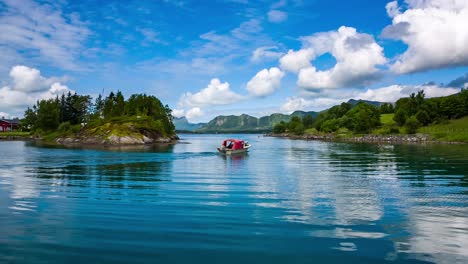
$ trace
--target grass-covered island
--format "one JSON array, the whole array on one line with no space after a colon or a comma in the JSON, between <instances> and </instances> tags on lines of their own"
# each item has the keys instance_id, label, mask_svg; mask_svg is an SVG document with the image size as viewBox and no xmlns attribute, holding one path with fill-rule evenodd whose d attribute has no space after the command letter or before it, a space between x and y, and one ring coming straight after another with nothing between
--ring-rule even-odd
<instances>
[{"instance_id":1,"label":"grass-covered island","mask_svg":"<svg viewBox=\"0 0 468 264\"><path fill-rule=\"evenodd\" d=\"M142 94L131 95L126 101L120 90L116 93L112 92L104 99L100 94L93 103L90 96L69 93L52 99L38 101L36 105L26 110L22 124L24 130L29 130L32 137L48 142L53 142L65 145L79 144L84 145L126 145L160 143L168 143L177 139L170 108L166 105L164 106L158 98Z\"/></svg>"},{"instance_id":2,"label":"grass-covered island","mask_svg":"<svg viewBox=\"0 0 468 264\"><path fill-rule=\"evenodd\" d=\"M280 122L274 126L272 136L314 140L337 140L367 142L447 142L468 143L468 89L462 89L460 93L444 97L426 99L423 90L406 98L400 98L395 104L384 103L377 106L364 102L353 105L346 102L321 112L315 119L310 116L294 117L288 122Z\"/></svg>"}]
</instances>

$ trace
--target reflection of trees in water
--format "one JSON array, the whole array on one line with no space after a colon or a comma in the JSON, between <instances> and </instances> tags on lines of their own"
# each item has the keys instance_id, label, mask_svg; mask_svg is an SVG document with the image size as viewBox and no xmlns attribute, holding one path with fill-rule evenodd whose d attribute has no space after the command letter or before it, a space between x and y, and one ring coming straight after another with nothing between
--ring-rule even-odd
<instances>
[{"instance_id":1,"label":"reflection of trees in water","mask_svg":"<svg viewBox=\"0 0 468 264\"><path fill-rule=\"evenodd\" d=\"M61 149L84 150L99 150L117 152L156 152L161 153L168 152L172 152L174 148L174 144L168 144L164 143L158 144L136 145L77 145L67 145L67 146L50 143L39 141L32 141L25 144L28 146L38 147L46 149Z\"/></svg>"},{"instance_id":2,"label":"reflection of trees in water","mask_svg":"<svg viewBox=\"0 0 468 264\"><path fill-rule=\"evenodd\" d=\"M124 163L102 164L91 165L87 164L72 164L61 166L43 166L37 167L31 171L31 175L39 180L36 184L41 185L41 189L54 193L62 193L76 197L111 200L132 199L152 199L152 197L158 196L160 185L161 181L169 181L171 173L171 166L169 161L162 161L128 162Z\"/></svg>"},{"instance_id":3,"label":"reflection of trees in water","mask_svg":"<svg viewBox=\"0 0 468 264\"><path fill-rule=\"evenodd\" d=\"M67 164L60 166L60 163L53 163L48 166L39 166L31 168L29 171L33 177L43 180L40 184L48 184L56 188L57 186L77 187L112 188L123 189L121 188L142 189L154 188L158 187L147 182L157 182L169 180L170 174L170 168L169 161L154 161L132 162L125 162L125 160L120 163L102 164L89 164L85 161L64 161L67 163L78 163L76 164ZM120 157L116 157L116 160L120 160ZM40 164L47 164L46 161Z\"/></svg>"},{"instance_id":4,"label":"reflection of trees in water","mask_svg":"<svg viewBox=\"0 0 468 264\"><path fill-rule=\"evenodd\" d=\"M152 152L163 153L172 152L174 148L174 144L153 144L149 145L134 145L112 146L105 146L97 147L96 149L100 150L104 150L120 152Z\"/></svg>"},{"instance_id":5,"label":"reflection of trees in water","mask_svg":"<svg viewBox=\"0 0 468 264\"><path fill-rule=\"evenodd\" d=\"M333 168L338 168L342 171L352 170L353 171L359 171L361 175L368 175L381 170L386 166L393 168L395 161L395 157L391 154L392 148L388 146L384 146L372 144L359 144L337 143L335 144L331 144L327 152L323 153L329 158L329 165Z\"/></svg>"},{"instance_id":6,"label":"reflection of trees in water","mask_svg":"<svg viewBox=\"0 0 468 264\"><path fill-rule=\"evenodd\" d=\"M63 183L58 185L74 186L73 185L84 187L87 186L86 182L89 178L90 173L90 169L88 166L78 165L66 165L62 167L42 166L35 167L30 170L37 179L55 180L54 184L60 183L56 181L64 180ZM76 184L71 183L75 182Z\"/></svg>"},{"instance_id":7,"label":"reflection of trees in water","mask_svg":"<svg viewBox=\"0 0 468 264\"><path fill-rule=\"evenodd\" d=\"M334 165L341 166L352 165L353 167L359 165L358 169L362 169L363 172L375 171L376 166L396 166L394 172L396 178L411 181L412 186L419 187L424 187L428 183L433 184L434 176L441 180L439 183L449 186L453 186L468 187L468 145L454 145L436 144L418 145L407 144L385 145L359 143L353 144L344 143L346 144L337 144L335 150L331 149L330 157L334 159ZM351 155L347 155L348 151Z\"/></svg>"},{"instance_id":8,"label":"reflection of trees in water","mask_svg":"<svg viewBox=\"0 0 468 264\"><path fill-rule=\"evenodd\" d=\"M41 179L40 184L53 186L55 188L59 186L99 188L130 188L134 189L155 188L156 186L146 184L149 182L157 182L167 180L170 173L163 173L170 170L171 166L168 164L170 160L164 157L163 153L172 152L174 147L172 144L162 144L130 146L86 146L66 147L54 145L41 145L41 143L27 143L28 146L39 147L40 155L30 157L31 161L35 166L31 166L27 169L29 174L37 179ZM159 161L157 157L163 157ZM147 154L154 153L154 156ZM140 155L137 153L145 153ZM137 160L141 157L141 161Z\"/></svg>"},{"instance_id":9,"label":"reflection of trees in water","mask_svg":"<svg viewBox=\"0 0 468 264\"><path fill-rule=\"evenodd\" d=\"M398 243L398 249L404 252L420 255L424 260L449 263L466 262L468 254L465 250L468 246L468 224L466 210L467 204L468 186L468 145L443 145L436 144L423 146L413 145L395 145L395 154L402 158L398 164L399 170L398 178L405 181L409 186L405 200L408 205L408 225L411 235L407 243Z\"/></svg>"},{"instance_id":10,"label":"reflection of trees in water","mask_svg":"<svg viewBox=\"0 0 468 264\"><path fill-rule=\"evenodd\" d=\"M151 185L148 185L148 182L156 182L169 180L170 175L168 171L169 167L168 162L155 161L151 162L141 162L127 163L105 164L94 166L94 172L99 181L104 181L109 183L113 187L122 188L127 187L136 189L151 188ZM143 182L140 185L139 182ZM161 173L166 172L168 173Z\"/></svg>"},{"instance_id":11,"label":"reflection of trees in water","mask_svg":"<svg viewBox=\"0 0 468 264\"><path fill-rule=\"evenodd\" d=\"M419 186L434 185L468 187L468 145L454 145L434 144L432 145L395 145L395 152L404 162L398 164L400 172L408 179L413 179L419 181L415 185Z\"/></svg>"}]
</instances>

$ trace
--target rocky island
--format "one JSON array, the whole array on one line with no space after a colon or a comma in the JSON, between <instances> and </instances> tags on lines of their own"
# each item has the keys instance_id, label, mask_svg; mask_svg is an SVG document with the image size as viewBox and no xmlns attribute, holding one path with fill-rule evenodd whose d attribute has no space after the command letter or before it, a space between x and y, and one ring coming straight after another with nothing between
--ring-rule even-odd
<instances>
[{"instance_id":1,"label":"rocky island","mask_svg":"<svg viewBox=\"0 0 468 264\"><path fill-rule=\"evenodd\" d=\"M127 101L119 90L115 95L112 91L105 99L100 95L92 104L91 97L68 93L60 98L39 101L35 106L26 110L22 125L30 130L33 138L49 143L55 143L63 145L140 145L160 143L171 143L178 139L176 134L170 107L164 106L158 98L142 94L131 95Z\"/></svg>"}]
</instances>

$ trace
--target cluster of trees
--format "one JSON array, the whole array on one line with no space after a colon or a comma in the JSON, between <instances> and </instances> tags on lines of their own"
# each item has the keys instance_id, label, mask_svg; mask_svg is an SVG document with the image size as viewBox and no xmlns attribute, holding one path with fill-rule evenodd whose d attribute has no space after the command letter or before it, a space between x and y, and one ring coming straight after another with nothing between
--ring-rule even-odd
<instances>
[{"instance_id":1,"label":"cluster of trees","mask_svg":"<svg viewBox=\"0 0 468 264\"><path fill-rule=\"evenodd\" d=\"M313 127L314 120L312 116L313 115L305 115L302 119L298 116L293 116L290 121L290 122L281 121L273 127L273 132L276 133L283 133L287 131L293 133L297 135L303 134L305 130Z\"/></svg>"},{"instance_id":2,"label":"cluster of trees","mask_svg":"<svg viewBox=\"0 0 468 264\"><path fill-rule=\"evenodd\" d=\"M415 133L419 127L440 122L444 120L461 118L468 115L468 89L462 89L461 92L450 96L425 99L425 95L423 89L416 94L414 93L409 97L400 99L394 104L388 103L384 103L377 107L371 104L364 102L359 103L354 106L348 103L343 103L320 113L315 120L310 116L305 116L302 120L298 117L293 117L290 122L280 122L274 126L273 132L277 133L290 132L296 134L302 134L307 128L314 128L318 131L329 133L344 128L355 133L369 133L376 128L381 127L380 115L385 114L394 113L394 120L396 124L387 130L391 133L399 133L399 127L404 127L408 133Z\"/></svg>"},{"instance_id":3,"label":"cluster of trees","mask_svg":"<svg viewBox=\"0 0 468 264\"><path fill-rule=\"evenodd\" d=\"M123 118L139 118L146 117L158 123L165 134L173 134L175 130L173 123L172 111L166 104L165 107L157 97L140 94L131 95L127 101L119 90L117 93L111 92L105 99L100 94L93 104L91 96L85 95L81 95L69 93L53 99L43 100L38 101L33 107L26 110L22 123L23 127L32 131L54 131L65 126L82 125L90 123L94 124L111 121L116 121Z\"/></svg>"},{"instance_id":4,"label":"cluster of trees","mask_svg":"<svg viewBox=\"0 0 468 264\"><path fill-rule=\"evenodd\" d=\"M399 126L403 126L407 129L408 133L414 133L421 126L425 126L433 123L437 123L449 119L456 119L468 115L468 90L462 89L460 93L449 96L425 99L425 95L423 89L416 94L413 93L409 98L402 98L397 101L394 109L395 111L394 120Z\"/></svg>"},{"instance_id":5,"label":"cluster of trees","mask_svg":"<svg viewBox=\"0 0 468 264\"><path fill-rule=\"evenodd\" d=\"M376 106L363 102L361 102L353 107L350 103L344 103L333 107L319 114L316 119L313 119L311 115L306 115L301 120L298 116L292 117L291 122L281 122L275 125L273 129L274 133L290 132L296 134L302 134L307 129L314 128L318 131L327 133L334 132L341 128L345 128L356 133L367 133L380 125L380 110Z\"/></svg>"},{"instance_id":6,"label":"cluster of trees","mask_svg":"<svg viewBox=\"0 0 468 264\"><path fill-rule=\"evenodd\" d=\"M348 103L342 103L341 105L332 107L327 112L320 113L315 124L315 128L319 131L326 132L334 132L341 128L345 128L356 133L367 133L380 125L380 109L373 105L363 102L361 102L354 106Z\"/></svg>"},{"instance_id":7,"label":"cluster of trees","mask_svg":"<svg viewBox=\"0 0 468 264\"><path fill-rule=\"evenodd\" d=\"M119 90L115 95L112 91L104 100L100 94L98 97L94 105L94 111L92 115L95 119L99 119L108 120L123 117L142 116L151 118L154 120L158 120L161 122L165 132L171 134L175 129L173 122L172 110L170 109L168 105L163 105L159 99L154 96L150 96L145 94L132 94L127 101Z\"/></svg>"},{"instance_id":8,"label":"cluster of trees","mask_svg":"<svg viewBox=\"0 0 468 264\"><path fill-rule=\"evenodd\" d=\"M380 109L380 113L383 114L387 114L394 113L394 107L392 103L383 103L382 105L381 103Z\"/></svg>"},{"instance_id":9,"label":"cluster of trees","mask_svg":"<svg viewBox=\"0 0 468 264\"><path fill-rule=\"evenodd\" d=\"M315 120L308 114L301 119L298 117L293 117L289 123L281 122L275 125L273 129L275 133L291 132L295 134L302 134L307 128L314 128L318 131L327 133L334 132L341 128L345 128L356 133L367 133L380 125L380 109L375 106L364 102L361 102L353 107L350 103L344 103L333 107L319 114Z\"/></svg>"},{"instance_id":10,"label":"cluster of trees","mask_svg":"<svg viewBox=\"0 0 468 264\"><path fill-rule=\"evenodd\" d=\"M71 91L67 95L63 94L59 99L58 95L55 99L41 100L31 108L28 107L25 113L24 118L21 123L24 128L34 131L39 130L45 131L57 129L61 123L68 123L73 125L83 123L87 118L88 112L91 105L91 96L84 96L76 94L71 94Z\"/></svg>"}]
</instances>

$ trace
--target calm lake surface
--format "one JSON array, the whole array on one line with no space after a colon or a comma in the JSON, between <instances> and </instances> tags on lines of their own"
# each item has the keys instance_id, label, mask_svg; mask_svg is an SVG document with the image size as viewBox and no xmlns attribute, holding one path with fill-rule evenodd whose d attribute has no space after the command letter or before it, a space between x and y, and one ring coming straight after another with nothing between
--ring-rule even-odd
<instances>
[{"instance_id":1,"label":"calm lake surface","mask_svg":"<svg viewBox=\"0 0 468 264\"><path fill-rule=\"evenodd\" d=\"M233 137L246 139L253 145L248 156L226 157L216 154L216 148L227 135L181 135L183 144L154 148L101 150L52 148L40 147L23 141L0 142L0 263L304 263L409 263L468 263L468 146L462 145L377 145L298 141L251 135L237 135Z\"/></svg>"}]
</instances>

